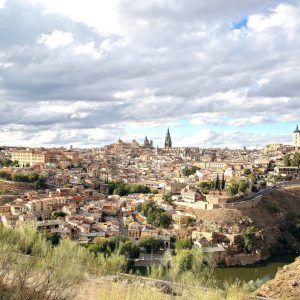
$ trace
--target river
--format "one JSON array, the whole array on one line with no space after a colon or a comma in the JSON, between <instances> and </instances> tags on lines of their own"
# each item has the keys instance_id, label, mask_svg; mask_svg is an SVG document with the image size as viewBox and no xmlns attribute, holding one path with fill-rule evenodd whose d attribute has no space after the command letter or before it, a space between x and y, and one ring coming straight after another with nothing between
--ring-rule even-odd
<instances>
[{"instance_id":1,"label":"river","mask_svg":"<svg viewBox=\"0 0 300 300\"><path fill-rule=\"evenodd\" d=\"M232 283L238 280L242 282L256 281L257 279L261 280L265 282L275 277L276 271L277 273L278 268L282 267L287 264L294 262L296 256L288 255L284 255L286 256L281 256L273 257L255 264L244 266L237 266L221 268L217 268L213 271L215 279L223 283L225 282Z\"/></svg>"}]
</instances>

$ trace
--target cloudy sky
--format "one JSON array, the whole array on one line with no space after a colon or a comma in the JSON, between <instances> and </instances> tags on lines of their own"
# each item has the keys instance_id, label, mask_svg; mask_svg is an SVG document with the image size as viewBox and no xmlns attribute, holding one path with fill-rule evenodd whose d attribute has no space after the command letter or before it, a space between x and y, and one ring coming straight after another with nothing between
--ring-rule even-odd
<instances>
[{"instance_id":1,"label":"cloudy sky","mask_svg":"<svg viewBox=\"0 0 300 300\"><path fill-rule=\"evenodd\" d=\"M161 146L169 125L175 146L189 145L198 146L260 147L271 142L291 143L291 134L300 118L300 0L283 1L273 0L197 0L5 0L0 0L0 144L10 145L39 146L72 145L82 147L102 146L121 138L125 141L136 139L141 142L145 135L154 140L154 144Z\"/></svg>"}]
</instances>

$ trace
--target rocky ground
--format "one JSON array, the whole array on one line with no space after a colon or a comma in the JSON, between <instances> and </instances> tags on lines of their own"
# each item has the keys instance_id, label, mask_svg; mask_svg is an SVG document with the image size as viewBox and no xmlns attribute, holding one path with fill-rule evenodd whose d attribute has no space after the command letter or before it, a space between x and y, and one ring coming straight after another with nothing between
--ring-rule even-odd
<instances>
[{"instance_id":1,"label":"rocky ground","mask_svg":"<svg viewBox=\"0 0 300 300\"><path fill-rule=\"evenodd\" d=\"M300 257L298 257L294 263L285 266L278 271L274 279L269 281L260 288L257 293L260 296L275 298L294 299L300 299Z\"/></svg>"}]
</instances>

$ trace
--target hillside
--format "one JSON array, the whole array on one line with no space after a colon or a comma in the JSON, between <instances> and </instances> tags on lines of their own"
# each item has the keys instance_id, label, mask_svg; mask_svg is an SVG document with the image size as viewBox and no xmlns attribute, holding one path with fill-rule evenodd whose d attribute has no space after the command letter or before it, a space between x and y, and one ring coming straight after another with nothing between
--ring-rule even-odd
<instances>
[{"instance_id":1,"label":"hillside","mask_svg":"<svg viewBox=\"0 0 300 300\"><path fill-rule=\"evenodd\" d=\"M263 196L262 200L255 208L238 210L234 209L201 210L195 211L196 214L200 220L208 220L211 222L215 222L221 225L228 226L239 223L243 219L252 219L253 224L261 228L278 224L286 212L293 212L300 215L300 185L299 187L287 188L280 190L274 190L267 195Z\"/></svg>"},{"instance_id":2,"label":"hillside","mask_svg":"<svg viewBox=\"0 0 300 300\"><path fill-rule=\"evenodd\" d=\"M282 297L290 299L300 299L300 257L298 257L294 263L285 266L278 271L275 278L271 280L262 286L258 291L259 296L279 298Z\"/></svg>"},{"instance_id":3,"label":"hillside","mask_svg":"<svg viewBox=\"0 0 300 300\"><path fill-rule=\"evenodd\" d=\"M203 210L194 211L200 221L200 225L201 230L205 231L205 229L213 231L220 231L227 234L240 234L250 226L254 226L257 230L255 237L255 248L261 249L263 258L267 258L271 255L283 254L289 250L287 245L292 245L296 250L300 250L300 233L297 225L300 220L300 185L299 187L285 188L281 190L273 190L268 194L263 196L262 200L255 208L238 210L234 209L219 209L207 211Z\"/></svg>"}]
</instances>

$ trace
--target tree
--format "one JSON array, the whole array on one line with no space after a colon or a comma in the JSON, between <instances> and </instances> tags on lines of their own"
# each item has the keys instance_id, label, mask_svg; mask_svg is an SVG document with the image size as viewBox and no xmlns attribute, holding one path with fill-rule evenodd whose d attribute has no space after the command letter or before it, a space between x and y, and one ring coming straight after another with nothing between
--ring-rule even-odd
<instances>
[{"instance_id":1,"label":"tree","mask_svg":"<svg viewBox=\"0 0 300 300\"><path fill-rule=\"evenodd\" d=\"M172 262L172 267L176 275L179 275L186 272L191 272L198 275L202 274L203 276L203 257L201 251L198 250L200 249L183 249L178 252Z\"/></svg>"},{"instance_id":2,"label":"tree","mask_svg":"<svg viewBox=\"0 0 300 300\"><path fill-rule=\"evenodd\" d=\"M145 249L147 253L151 253L151 251L157 251L164 247L164 244L162 240L158 240L153 237L145 237L140 240L139 246Z\"/></svg>"},{"instance_id":3,"label":"tree","mask_svg":"<svg viewBox=\"0 0 300 300\"><path fill-rule=\"evenodd\" d=\"M154 188L152 190L151 188L151 193L154 194L158 194L158 190Z\"/></svg>"},{"instance_id":4,"label":"tree","mask_svg":"<svg viewBox=\"0 0 300 300\"><path fill-rule=\"evenodd\" d=\"M198 171L196 170L200 170L200 168L196 166L192 166L191 168L185 167L182 171L183 175L185 176L189 176L194 174Z\"/></svg>"},{"instance_id":5,"label":"tree","mask_svg":"<svg viewBox=\"0 0 300 300\"><path fill-rule=\"evenodd\" d=\"M118 249L118 254L120 255L124 255L127 259L132 260L139 257L140 251L138 247L131 242L133 241L126 241L125 243L121 243Z\"/></svg>"},{"instance_id":6,"label":"tree","mask_svg":"<svg viewBox=\"0 0 300 300\"><path fill-rule=\"evenodd\" d=\"M29 182L34 182L40 179L40 176L36 173L32 173L28 174L28 178L27 176Z\"/></svg>"},{"instance_id":7,"label":"tree","mask_svg":"<svg viewBox=\"0 0 300 300\"><path fill-rule=\"evenodd\" d=\"M37 180L33 183L34 188L38 189L45 188L46 186L46 178L42 176L39 176Z\"/></svg>"},{"instance_id":8,"label":"tree","mask_svg":"<svg viewBox=\"0 0 300 300\"><path fill-rule=\"evenodd\" d=\"M251 170L248 168L247 167L244 171L244 175L247 176L251 174Z\"/></svg>"},{"instance_id":9,"label":"tree","mask_svg":"<svg viewBox=\"0 0 300 300\"><path fill-rule=\"evenodd\" d=\"M253 226L248 226L242 233L244 240L244 245L245 249L249 252L251 251L254 245L254 242L255 232L257 232L257 228Z\"/></svg>"},{"instance_id":10,"label":"tree","mask_svg":"<svg viewBox=\"0 0 300 300\"><path fill-rule=\"evenodd\" d=\"M180 239L175 242L175 251L177 252L184 249L192 249L192 242L191 238L186 238L188 239Z\"/></svg>"},{"instance_id":11,"label":"tree","mask_svg":"<svg viewBox=\"0 0 300 300\"><path fill-rule=\"evenodd\" d=\"M163 200L167 202L172 203L172 194L170 193L163 195Z\"/></svg>"},{"instance_id":12,"label":"tree","mask_svg":"<svg viewBox=\"0 0 300 300\"><path fill-rule=\"evenodd\" d=\"M299 167L300 165L300 152L297 152L292 155L291 156L291 166L295 167Z\"/></svg>"},{"instance_id":13,"label":"tree","mask_svg":"<svg viewBox=\"0 0 300 300\"><path fill-rule=\"evenodd\" d=\"M257 180L256 176L252 173L248 176L248 178L252 183L256 183L257 181Z\"/></svg>"},{"instance_id":14,"label":"tree","mask_svg":"<svg viewBox=\"0 0 300 300\"><path fill-rule=\"evenodd\" d=\"M221 183L221 190L224 190L226 185L225 176L223 172Z\"/></svg>"},{"instance_id":15,"label":"tree","mask_svg":"<svg viewBox=\"0 0 300 300\"><path fill-rule=\"evenodd\" d=\"M7 180L11 180L12 178L11 179L11 174L4 171L0 171L0 178Z\"/></svg>"},{"instance_id":16,"label":"tree","mask_svg":"<svg viewBox=\"0 0 300 300\"><path fill-rule=\"evenodd\" d=\"M286 154L283 159L285 167L286 166L291 166L291 155L290 154Z\"/></svg>"},{"instance_id":17,"label":"tree","mask_svg":"<svg viewBox=\"0 0 300 300\"><path fill-rule=\"evenodd\" d=\"M57 246L60 242L61 237L60 236L58 233L54 233L48 232L46 234L45 232L44 238L45 236L46 240L50 241L53 246Z\"/></svg>"},{"instance_id":18,"label":"tree","mask_svg":"<svg viewBox=\"0 0 300 300\"><path fill-rule=\"evenodd\" d=\"M235 196L238 192L239 187L238 183L237 183L233 181L227 186L227 193L232 196Z\"/></svg>"},{"instance_id":19,"label":"tree","mask_svg":"<svg viewBox=\"0 0 300 300\"><path fill-rule=\"evenodd\" d=\"M8 167L12 166L13 167L17 167L18 165L18 161L13 161L9 159L4 159L0 160L0 165L4 167Z\"/></svg>"},{"instance_id":20,"label":"tree","mask_svg":"<svg viewBox=\"0 0 300 300\"><path fill-rule=\"evenodd\" d=\"M215 181L215 190L219 190L220 188L220 181L218 173Z\"/></svg>"},{"instance_id":21,"label":"tree","mask_svg":"<svg viewBox=\"0 0 300 300\"><path fill-rule=\"evenodd\" d=\"M109 194L116 194L120 196L125 196L129 194L140 193L146 194L151 192L151 189L147 186L139 184L126 184L126 183L122 181L118 181L116 182L109 182L108 184Z\"/></svg>"},{"instance_id":22,"label":"tree","mask_svg":"<svg viewBox=\"0 0 300 300\"><path fill-rule=\"evenodd\" d=\"M211 188L211 182L204 181L200 183L199 186L200 191L204 194L208 194Z\"/></svg>"},{"instance_id":23,"label":"tree","mask_svg":"<svg viewBox=\"0 0 300 300\"><path fill-rule=\"evenodd\" d=\"M172 218L168 215L166 213L162 213L160 216L160 226L164 228L168 228L170 225L172 221Z\"/></svg>"},{"instance_id":24,"label":"tree","mask_svg":"<svg viewBox=\"0 0 300 300\"><path fill-rule=\"evenodd\" d=\"M65 212L61 211L55 211L51 213L51 218L52 220L56 220L59 216L60 217L64 218L67 214Z\"/></svg>"},{"instance_id":25,"label":"tree","mask_svg":"<svg viewBox=\"0 0 300 300\"><path fill-rule=\"evenodd\" d=\"M118 182L117 181L116 186L114 190L114 194L116 194L120 196L123 196L128 195L129 192L128 191L126 188L126 186L124 182Z\"/></svg>"},{"instance_id":26,"label":"tree","mask_svg":"<svg viewBox=\"0 0 300 300\"><path fill-rule=\"evenodd\" d=\"M244 180L240 180L242 181L239 181L238 186L238 191L241 193L245 193L245 192L247 189L249 185L247 184L249 183Z\"/></svg>"}]
</instances>

